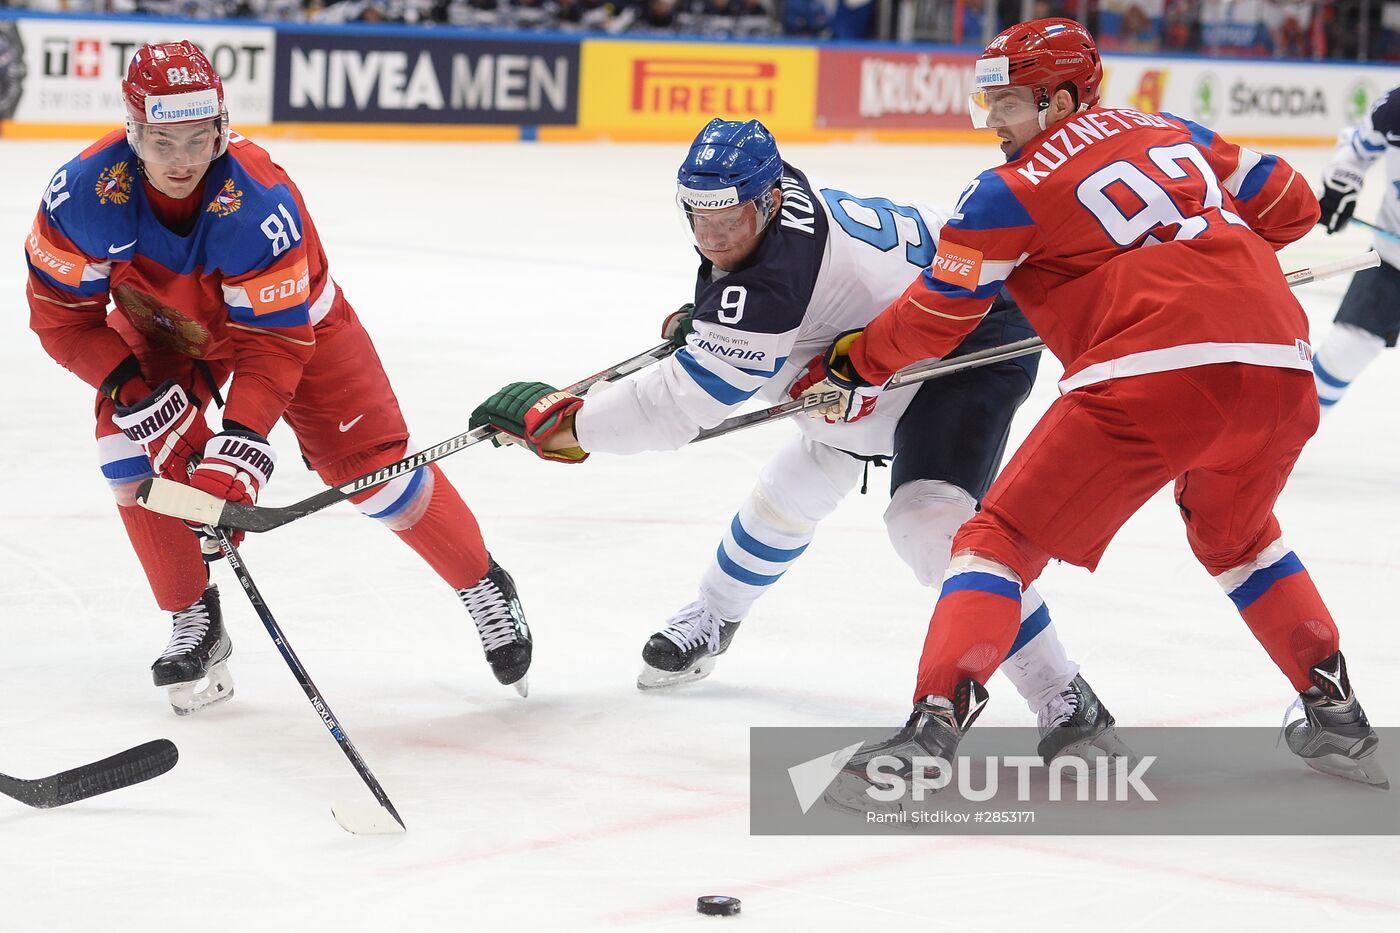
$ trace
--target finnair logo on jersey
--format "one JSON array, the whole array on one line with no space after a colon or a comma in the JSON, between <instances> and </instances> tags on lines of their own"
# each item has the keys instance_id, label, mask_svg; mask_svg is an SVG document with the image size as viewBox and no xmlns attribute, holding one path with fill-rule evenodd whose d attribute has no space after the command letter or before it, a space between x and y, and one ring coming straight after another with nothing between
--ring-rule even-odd
<instances>
[{"instance_id":1,"label":"finnair logo on jersey","mask_svg":"<svg viewBox=\"0 0 1400 933\"><path fill-rule=\"evenodd\" d=\"M702 209L717 209L735 206L739 203L737 188L732 186L727 188L712 190L702 190L694 189L681 185L679 189L679 197L686 206Z\"/></svg>"},{"instance_id":2,"label":"finnair logo on jersey","mask_svg":"<svg viewBox=\"0 0 1400 933\"><path fill-rule=\"evenodd\" d=\"M986 59L980 59L975 63L974 82L976 87L1000 86L1009 84L1009 59L1005 56Z\"/></svg>"},{"instance_id":3,"label":"finnair logo on jersey","mask_svg":"<svg viewBox=\"0 0 1400 933\"><path fill-rule=\"evenodd\" d=\"M217 92L213 88L185 93L147 97L145 110L148 123L155 124L178 122L213 118L219 115Z\"/></svg>"}]
</instances>

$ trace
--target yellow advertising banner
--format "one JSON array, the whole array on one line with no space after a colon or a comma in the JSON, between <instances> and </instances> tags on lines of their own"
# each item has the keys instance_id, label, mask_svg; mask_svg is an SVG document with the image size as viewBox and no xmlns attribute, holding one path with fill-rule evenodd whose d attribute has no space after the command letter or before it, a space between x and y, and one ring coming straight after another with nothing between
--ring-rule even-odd
<instances>
[{"instance_id":1,"label":"yellow advertising banner","mask_svg":"<svg viewBox=\"0 0 1400 933\"><path fill-rule=\"evenodd\" d=\"M637 42L587 39L582 44L579 127L583 132L621 139L690 139L710 118L761 119L775 133L809 134L814 124L818 52L813 48L742 43Z\"/></svg>"}]
</instances>

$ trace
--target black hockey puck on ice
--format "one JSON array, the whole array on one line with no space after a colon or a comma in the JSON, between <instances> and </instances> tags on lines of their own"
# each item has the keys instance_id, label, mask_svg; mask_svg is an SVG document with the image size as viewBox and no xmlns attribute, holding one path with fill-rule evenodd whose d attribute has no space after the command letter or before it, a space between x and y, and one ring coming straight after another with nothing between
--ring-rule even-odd
<instances>
[{"instance_id":1,"label":"black hockey puck on ice","mask_svg":"<svg viewBox=\"0 0 1400 933\"><path fill-rule=\"evenodd\" d=\"M713 916L730 916L740 913L741 905L740 899L734 897L718 895L698 897L697 902L697 911L702 914Z\"/></svg>"}]
</instances>

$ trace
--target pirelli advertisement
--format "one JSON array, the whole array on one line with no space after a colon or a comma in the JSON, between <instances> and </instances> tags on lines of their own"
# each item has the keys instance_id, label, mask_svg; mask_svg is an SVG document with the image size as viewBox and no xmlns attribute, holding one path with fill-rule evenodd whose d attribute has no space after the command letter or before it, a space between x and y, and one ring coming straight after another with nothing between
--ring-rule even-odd
<instances>
[{"instance_id":1,"label":"pirelli advertisement","mask_svg":"<svg viewBox=\"0 0 1400 933\"><path fill-rule=\"evenodd\" d=\"M880 139L939 142L976 139L968 119L967 97L976 50L875 44L721 41L666 41L529 32L487 32L435 28L254 24L138 17L44 14L0 9L0 134L32 138L83 137L123 119L119 82L132 52L142 43L188 38L204 49L223 79L233 125L263 134L283 132L313 138L682 141L711 117L759 118L788 141ZM1331 144L1341 126L1359 119L1381 93L1400 83L1400 68L1368 65L1117 56L1106 55L1105 101L1111 105L1167 111L1196 120L1241 142Z\"/></svg>"}]
</instances>

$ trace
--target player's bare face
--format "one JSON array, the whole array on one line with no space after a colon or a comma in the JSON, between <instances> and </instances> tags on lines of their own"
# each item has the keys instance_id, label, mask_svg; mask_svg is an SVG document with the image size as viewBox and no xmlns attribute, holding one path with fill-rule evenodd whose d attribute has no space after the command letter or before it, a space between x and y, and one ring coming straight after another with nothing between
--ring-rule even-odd
<instances>
[{"instance_id":1,"label":"player's bare face","mask_svg":"<svg viewBox=\"0 0 1400 933\"><path fill-rule=\"evenodd\" d=\"M142 132L140 152L146 176L153 186L163 194L173 198L187 197L195 191L202 181L219 141L219 134L213 120L200 123L145 127Z\"/></svg>"},{"instance_id":2,"label":"player's bare face","mask_svg":"<svg viewBox=\"0 0 1400 933\"><path fill-rule=\"evenodd\" d=\"M720 270L731 271L737 268L757 249L766 228L765 218L761 216L756 202L748 202L734 207L711 210L692 208L687 211L695 243L701 254ZM775 192L774 214L781 196L779 192Z\"/></svg>"},{"instance_id":3,"label":"player's bare face","mask_svg":"<svg viewBox=\"0 0 1400 933\"><path fill-rule=\"evenodd\" d=\"M1023 87L994 88L986 92L985 104L987 109L986 125L997 133L1000 141L1000 150L1008 157L1021 149L1041 132L1039 114L1032 89Z\"/></svg>"}]
</instances>

